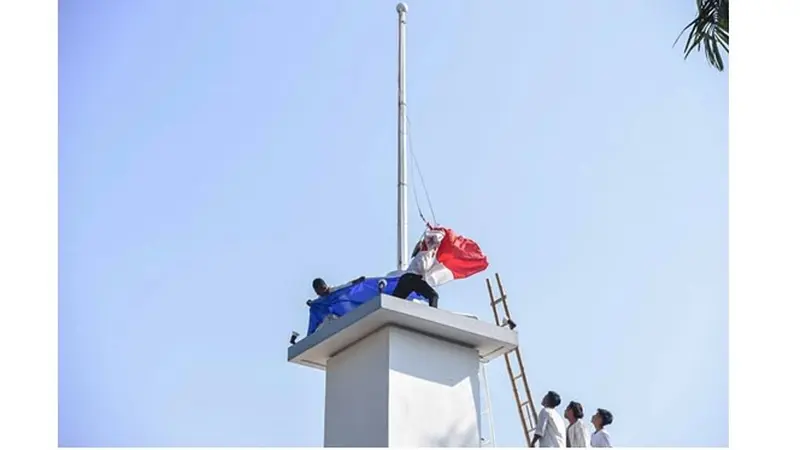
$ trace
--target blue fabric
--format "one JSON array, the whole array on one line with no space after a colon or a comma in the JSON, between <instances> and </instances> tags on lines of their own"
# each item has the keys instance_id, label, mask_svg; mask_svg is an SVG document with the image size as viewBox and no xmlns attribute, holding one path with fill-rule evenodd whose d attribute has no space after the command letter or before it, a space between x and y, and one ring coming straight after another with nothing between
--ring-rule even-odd
<instances>
[{"instance_id":1,"label":"blue fabric","mask_svg":"<svg viewBox=\"0 0 800 450\"><path fill-rule=\"evenodd\" d=\"M383 293L391 295L396 288L400 277L383 277L367 278L362 282L339 289L323 297L319 297L310 304L309 321L307 335L313 334L328 315L333 314L340 318L364 303L378 296L380 292L378 285L380 280L385 280L386 284ZM414 291L407 299L425 299Z\"/></svg>"}]
</instances>

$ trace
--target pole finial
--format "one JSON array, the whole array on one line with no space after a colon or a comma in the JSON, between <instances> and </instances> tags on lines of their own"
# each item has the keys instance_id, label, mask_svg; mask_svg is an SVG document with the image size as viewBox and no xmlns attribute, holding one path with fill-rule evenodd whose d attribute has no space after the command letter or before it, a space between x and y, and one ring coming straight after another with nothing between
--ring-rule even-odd
<instances>
[{"instance_id":1,"label":"pole finial","mask_svg":"<svg viewBox=\"0 0 800 450\"><path fill-rule=\"evenodd\" d=\"M408 11L408 7L406 3L402 2L399 2L396 8L397 12L401 14L409 12Z\"/></svg>"}]
</instances>

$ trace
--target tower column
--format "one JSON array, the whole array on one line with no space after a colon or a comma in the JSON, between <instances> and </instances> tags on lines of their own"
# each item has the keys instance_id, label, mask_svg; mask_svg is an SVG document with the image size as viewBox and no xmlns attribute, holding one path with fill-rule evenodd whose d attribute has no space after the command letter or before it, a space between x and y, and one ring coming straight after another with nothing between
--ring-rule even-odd
<instances>
[{"instance_id":1,"label":"tower column","mask_svg":"<svg viewBox=\"0 0 800 450\"><path fill-rule=\"evenodd\" d=\"M288 357L290 362L326 370L324 447L478 447L480 443L480 363L503 355L517 347L517 335L514 331L458 314L385 295L381 295L327 325L289 348Z\"/></svg>"}]
</instances>

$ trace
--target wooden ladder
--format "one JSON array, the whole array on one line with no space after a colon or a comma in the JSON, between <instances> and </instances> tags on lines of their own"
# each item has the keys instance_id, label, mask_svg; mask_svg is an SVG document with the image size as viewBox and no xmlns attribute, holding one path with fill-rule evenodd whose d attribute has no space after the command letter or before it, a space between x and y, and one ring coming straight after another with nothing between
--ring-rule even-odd
<instances>
[{"instance_id":1,"label":"wooden ladder","mask_svg":"<svg viewBox=\"0 0 800 450\"><path fill-rule=\"evenodd\" d=\"M519 415L523 428L527 446L531 446L538 419L519 348L515 348L514 350L504 355L507 369L518 410ZM502 327L508 327L513 330L518 325L512 320L507 301L507 296L502 285L499 274L495 273L495 277L500 296L496 296L490 279L486 279L487 287L496 325ZM516 365L512 365L512 359L516 359ZM497 307L502 304L502 309Z\"/></svg>"}]
</instances>

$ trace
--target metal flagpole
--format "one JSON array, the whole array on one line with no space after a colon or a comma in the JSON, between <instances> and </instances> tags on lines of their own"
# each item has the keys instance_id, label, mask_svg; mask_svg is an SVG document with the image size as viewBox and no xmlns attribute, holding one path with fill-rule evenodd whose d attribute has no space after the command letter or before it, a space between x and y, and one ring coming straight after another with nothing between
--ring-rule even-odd
<instances>
[{"instance_id":1,"label":"metal flagpole","mask_svg":"<svg viewBox=\"0 0 800 450\"><path fill-rule=\"evenodd\" d=\"M406 4L401 2L396 7L398 14L398 133L398 170L397 199L397 270L405 270L408 265L408 244L407 240L408 228L407 205L407 186L406 165L407 141L406 126L407 122L406 115L405 51L406 43L405 31L408 8Z\"/></svg>"}]
</instances>

